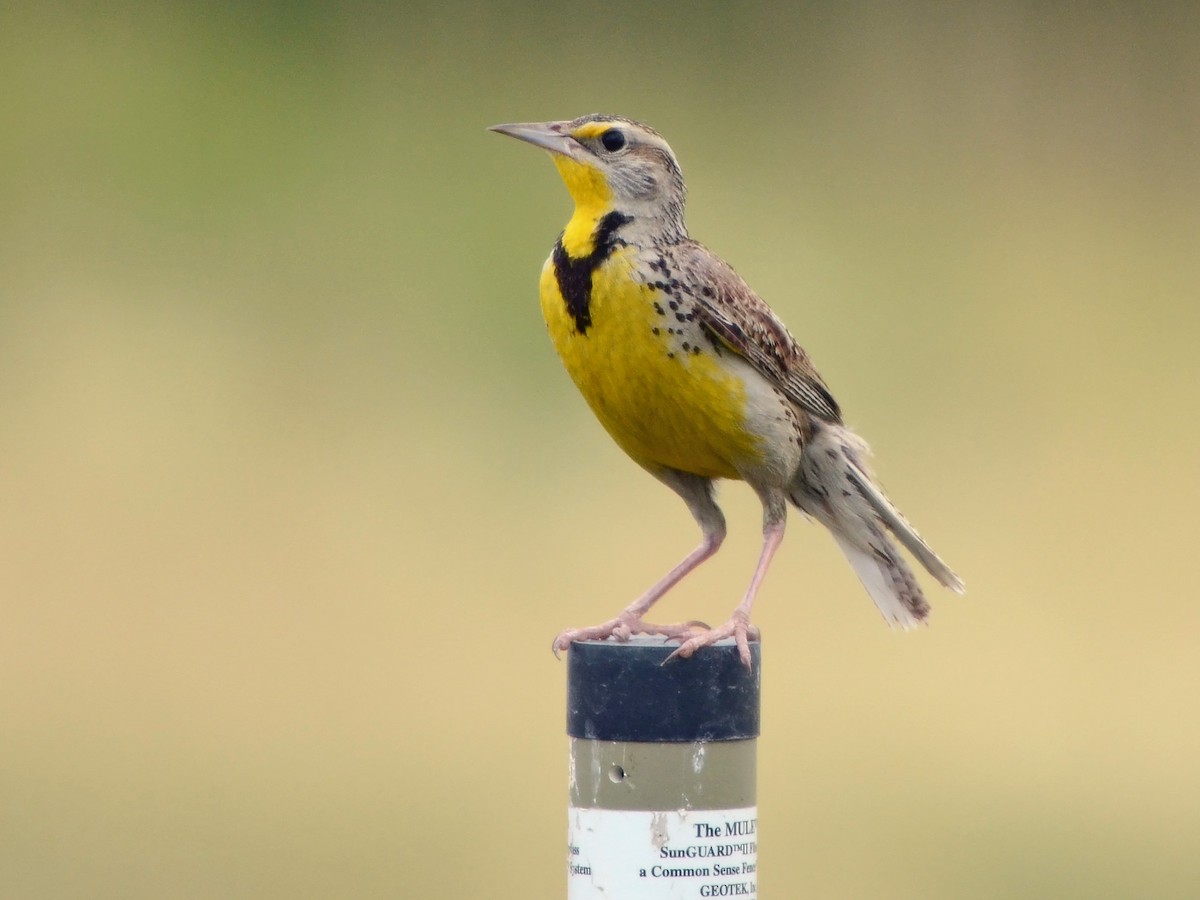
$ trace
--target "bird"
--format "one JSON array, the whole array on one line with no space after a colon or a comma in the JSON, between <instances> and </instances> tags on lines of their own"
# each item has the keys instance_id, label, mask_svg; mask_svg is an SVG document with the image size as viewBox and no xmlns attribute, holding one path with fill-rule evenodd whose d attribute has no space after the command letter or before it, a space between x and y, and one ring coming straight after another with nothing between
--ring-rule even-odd
<instances>
[{"instance_id":1,"label":"bird","mask_svg":"<svg viewBox=\"0 0 1200 900\"><path fill-rule=\"evenodd\" d=\"M540 304L548 333L565 369L603 427L627 456L681 497L702 532L700 544L618 615L597 625L563 630L551 644L556 656L577 641L630 638L638 633L680 642L668 658L685 657L732 637L743 665L750 666L749 644L762 636L750 620L752 606L784 535L789 503L829 530L886 622L906 630L926 621L931 607L895 542L902 544L941 585L962 594L965 584L917 533L883 491L869 466L869 446L844 423L841 409L809 357L775 313L724 260L690 236L684 222L686 185L675 154L661 134L646 124L616 115L590 114L572 120L502 124L488 129L547 150L574 202L574 210L540 272ZM714 492L718 480L743 480L757 495L763 509L763 543L749 586L725 623L712 628L695 621L656 625L644 619L654 603L720 549L728 529Z\"/></svg>"}]
</instances>

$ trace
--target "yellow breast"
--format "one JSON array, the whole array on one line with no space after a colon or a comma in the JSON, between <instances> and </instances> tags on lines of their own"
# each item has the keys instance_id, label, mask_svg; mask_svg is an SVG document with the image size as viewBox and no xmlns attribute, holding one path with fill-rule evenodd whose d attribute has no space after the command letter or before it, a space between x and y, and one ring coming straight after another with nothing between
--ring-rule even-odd
<instances>
[{"instance_id":1,"label":"yellow breast","mask_svg":"<svg viewBox=\"0 0 1200 900\"><path fill-rule=\"evenodd\" d=\"M740 467L761 458L758 439L746 427L746 385L732 368L725 365L710 345L680 353L678 339L667 334L668 323L654 305L663 298L633 276L636 248L622 247L611 254L593 273L589 309L591 324L581 332L559 289L552 260L548 261L541 278L541 306L553 344L575 384L610 435L636 461L649 467L666 466L707 477L737 478Z\"/></svg>"}]
</instances>

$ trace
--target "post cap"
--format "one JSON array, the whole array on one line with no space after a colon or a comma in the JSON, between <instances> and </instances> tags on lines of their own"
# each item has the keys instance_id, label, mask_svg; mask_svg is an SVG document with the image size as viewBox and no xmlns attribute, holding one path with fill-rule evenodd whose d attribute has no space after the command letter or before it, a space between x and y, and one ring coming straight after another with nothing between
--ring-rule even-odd
<instances>
[{"instance_id":1,"label":"post cap","mask_svg":"<svg viewBox=\"0 0 1200 900\"><path fill-rule=\"evenodd\" d=\"M600 740L654 742L731 741L758 737L760 728L761 651L759 642L750 642L752 665L748 671L742 663L732 638L701 649L689 658L676 658L664 664L677 645L655 636L636 636L626 643L612 640L573 643L568 652L567 733L573 737Z\"/></svg>"}]
</instances>

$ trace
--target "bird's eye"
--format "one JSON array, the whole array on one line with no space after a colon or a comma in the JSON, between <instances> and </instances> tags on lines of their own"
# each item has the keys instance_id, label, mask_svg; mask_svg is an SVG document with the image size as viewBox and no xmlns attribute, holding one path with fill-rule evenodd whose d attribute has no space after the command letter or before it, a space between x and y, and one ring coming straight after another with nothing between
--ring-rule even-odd
<instances>
[{"instance_id":1,"label":"bird's eye","mask_svg":"<svg viewBox=\"0 0 1200 900\"><path fill-rule=\"evenodd\" d=\"M626 146L626 138L621 130L613 128L606 131L600 136L600 140L605 149L610 152L615 152L620 150Z\"/></svg>"}]
</instances>

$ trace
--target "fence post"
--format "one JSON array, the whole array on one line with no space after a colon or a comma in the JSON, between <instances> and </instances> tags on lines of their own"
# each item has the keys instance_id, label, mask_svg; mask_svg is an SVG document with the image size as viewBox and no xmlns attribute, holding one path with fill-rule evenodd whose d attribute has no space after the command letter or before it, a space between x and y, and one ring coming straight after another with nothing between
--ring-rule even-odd
<instances>
[{"instance_id":1,"label":"fence post","mask_svg":"<svg viewBox=\"0 0 1200 900\"><path fill-rule=\"evenodd\" d=\"M746 670L732 641L723 641L688 658L663 662L676 645L640 636L626 643L607 641L574 643L568 653L567 727L569 738L568 900L672 900L676 898L757 897L756 743L759 730L761 668L759 643L751 643L752 667Z\"/></svg>"}]
</instances>

